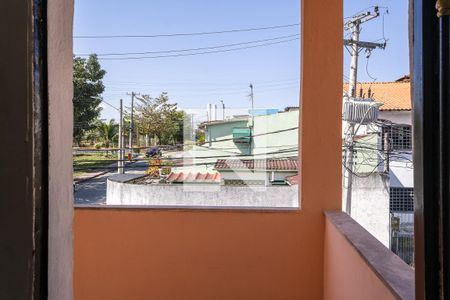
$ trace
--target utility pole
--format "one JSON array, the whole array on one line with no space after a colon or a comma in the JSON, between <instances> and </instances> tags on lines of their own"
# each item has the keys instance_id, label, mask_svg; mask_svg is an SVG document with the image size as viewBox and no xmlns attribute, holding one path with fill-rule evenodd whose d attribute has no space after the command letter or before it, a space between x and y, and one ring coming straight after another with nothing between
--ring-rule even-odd
<instances>
[{"instance_id":1,"label":"utility pole","mask_svg":"<svg viewBox=\"0 0 450 300\"><path fill-rule=\"evenodd\" d=\"M250 91L251 109L251 118L250 135L253 136L254 134L254 93L253 84L249 84L251 85L249 86L251 91ZM254 143L253 138L251 138L250 143L250 153L248 154L252 155L253 153L253 147Z\"/></svg>"},{"instance_id":2,"label":"utility pole","mask_svg":"<svg viewBox=\"0 0 450 300\"><path fill-rule=\"evenodd\" d=\"M388 127L387 130L385 130L383 138L384 140L384 160L385 158L384 166L383 170L385 174L388 174L389 172L389 163L390 163L389 159L390 147L389 137L390 127ZM383 128L385 128L384 125ZM383 133L383 130L382 131Z\"/></svg>"},{"instance_id":3,"label":"utility pole","mask_svg":"<svg viewBox=\"0 0 450 300\"><path fill-rule=\"evenodd\" d=\"M119 131L119 150L118 173L120 174L124 174L124 149L123 130L123 101L124 100L120 99L120 108Z\"/></svg>"},{"instance_id":4,"label":"utility pole","mask_svg":"<svg viewBox=\"0 0 450 300\"><path fill-rule=\"evenodd\" d=\"M249 86L251 91L250 93L251 107L251 111L252 121L251 126L253 129L254 123L254 93L253 84L249 84L251 85Z\"/></svg>"},{"instance_id":5,"label":"utility pole","mask_svg":"<svg viewBox=\"0 0 450 300\"><path fill-rule=\"evenodd\" d=\"M379 9L376 5L372 11L363 12L352 17L344 24L344 30L351 30L352 34L352 38L349 40L344 40L344 46L351 46L351 60L349 82L349 94L350 98L355 98L356 96L357 75L359 54L362 49L365 49L371 51L376 48L385 49L387 43L376 43L360 41L361 24L367 22L380 16ZM346 194L346 203L345 207L347 214L351 215L351 203L352 193L353 171L354 142L353 139L355 134L354 129L355 124L350 123L345 137L346 155L345 160L344 181L344 185L347 189Z\"/></svg>"},{"instance_id":6,"label":"utility pole","mask_svg":"<svg viewBox=\"0 0 450 300\"><path fill-rule=\"evenodd\" d=\"M127 95L131 95L131 109L130 118L129 137L129 154L131 154L131 159L132 157L132 144L133 140L134 122L134 97L141 94L133 92L131 94L127 93Z\"/></svg>"},{"instance_id":7,"label":"utility pole","mask_svg":"<svg viewBox=\"0 0 450 300\"><path fill-rule=\"evenodd\" d=\"M225 105L223 101L224 100L220 100L220 101L222 105L222 110L223 120L225 120Z\"/></svg>"}]
</instances>

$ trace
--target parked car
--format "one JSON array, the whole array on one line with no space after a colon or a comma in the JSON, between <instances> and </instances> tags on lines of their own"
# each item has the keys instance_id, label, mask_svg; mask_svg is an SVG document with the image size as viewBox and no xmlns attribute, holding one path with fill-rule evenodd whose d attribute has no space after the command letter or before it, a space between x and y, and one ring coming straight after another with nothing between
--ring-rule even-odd
<instances>
[{"instance_id":1,"label":"parked car","mask_svg":"<svg viewBox=\"0 0 450 300\"><path fill-rule=\"evenodd\" d=\"M147 158L154 157L160 157L162 154L161 149L157 147L152 147L146 151L146 154L145 154Z\"/></svg>"}]
</instances>

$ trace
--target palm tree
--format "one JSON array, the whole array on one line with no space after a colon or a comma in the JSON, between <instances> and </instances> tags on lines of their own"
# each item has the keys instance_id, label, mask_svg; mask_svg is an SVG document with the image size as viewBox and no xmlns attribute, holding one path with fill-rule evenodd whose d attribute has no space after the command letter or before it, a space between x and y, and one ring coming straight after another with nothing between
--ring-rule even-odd
<instances>
[{"instance_id":1,"label":"palm tree","mask_svg":"<svg viewBox=\"0 0 450 300\"><path fill-rule=\"evenodd\" d=\"M118 125L113 118L108 123L106 122L100 121L98 126L97 128L99 136L99 137L102 141L105 147L108 148L110 147L110 143L117 137L118 133Z\"/></svg>"}]
</instances>

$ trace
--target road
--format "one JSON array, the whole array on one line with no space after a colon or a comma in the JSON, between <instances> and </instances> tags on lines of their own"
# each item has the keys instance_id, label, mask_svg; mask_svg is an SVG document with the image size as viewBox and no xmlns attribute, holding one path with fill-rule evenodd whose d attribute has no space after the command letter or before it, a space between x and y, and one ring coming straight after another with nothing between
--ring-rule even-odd
<instances>
[{"instance_id":1,"label":"road","mask_svg":"<svg viewBox=\"0 0 450 300\"><path fill-rule=\"evenodd\" d=\"M110 170L112 171L100 176L77 184L75 188L74 194L74 198L75 204L102 205L106 205L106 196L107 178L112 175L117 174L117 170ZM139 174L141 173L144 174L146 170L148 165L147 161L139 161L125 167L126 173Z\"/></svg>"}]
</instances>

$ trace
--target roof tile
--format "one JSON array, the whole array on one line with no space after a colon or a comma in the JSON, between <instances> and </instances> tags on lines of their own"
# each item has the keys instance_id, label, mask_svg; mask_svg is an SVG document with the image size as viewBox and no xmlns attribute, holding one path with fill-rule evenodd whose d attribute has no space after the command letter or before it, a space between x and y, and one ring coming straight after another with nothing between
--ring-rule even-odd
<instances>
[{"instance_id":1,"label":"roof tile","mask_svg":"<svg viewBox=\"0 0 450 300\"><path fill-rule=\"evenodd\" d=\"M251 160L229 159L218 159L215 165L215 169L220 170L241 170L245 169L254 170L270 170L289 171L293 171L298 170L298 160L294 159L255 159Z\"/></svg>"},{"instance_id":2,"label":"roof tile","mask_svg":"<svg viewBox=\"0 0 450 300\"><path fill-rule=\"evenodd\" d=\"M384 103L380 108L381 111L409 111L412 109L411 98L411 82L407 80L402 80L404 81L390 82L359 83L357 85L357 94L359 95L362 88L362 93L368 96L370 87L372 98L379 102ZM347 82L344 86L344 91L348 92L348 85Z\"/></svg>"},{"instance_id":3,"label":"roof tile","mask_svg":"<svg viewBox=\"0 0 450 300\"><path fill-rule=\"evenodd\" d=\"M220 174L216 173L207 173L203 174L199 172L196 173L194 172L185 173L181 172L179 173L172 173L168 176L166 180L169 182L174 183L203 183L201 182L207 183L214 182L220 183L221 178Z\"/></svg>"}]
</instances>

